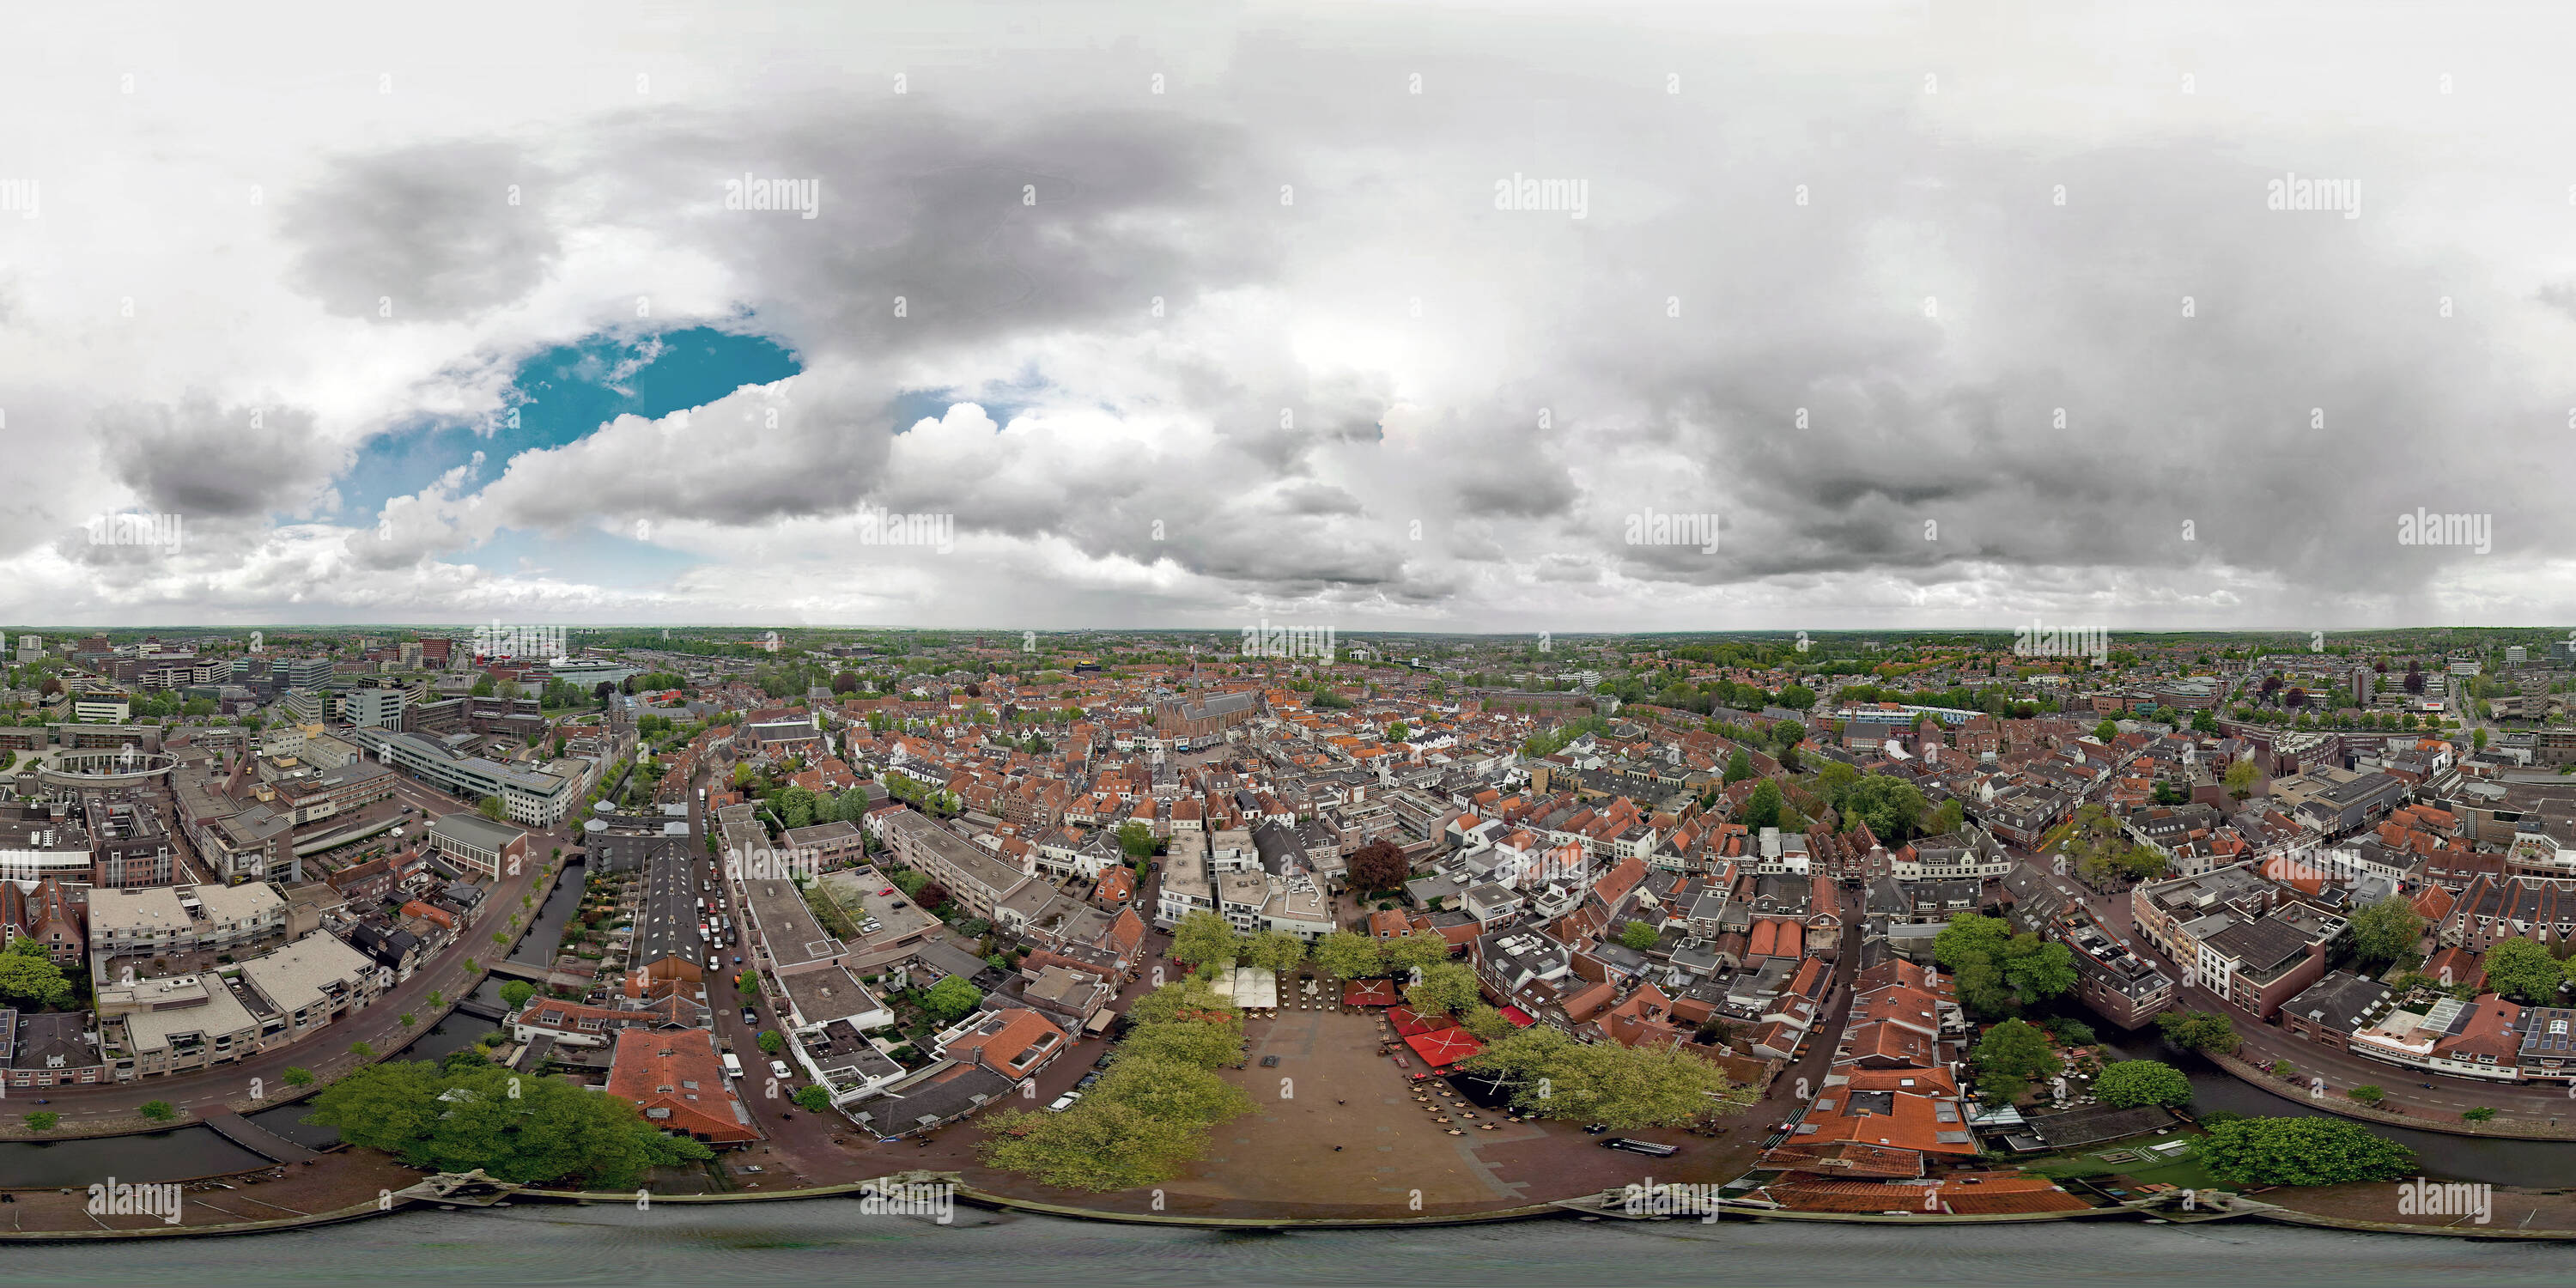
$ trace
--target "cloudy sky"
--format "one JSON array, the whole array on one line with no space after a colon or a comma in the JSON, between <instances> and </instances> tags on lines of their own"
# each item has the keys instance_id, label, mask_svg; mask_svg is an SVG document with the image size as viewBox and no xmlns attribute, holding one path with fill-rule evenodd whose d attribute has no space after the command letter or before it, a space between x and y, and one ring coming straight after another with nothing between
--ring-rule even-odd
<instances>
[{"instance_id":1,"label":"cloudy sky","mask_svg":"<svg viewBox=\"0 0 2576 1288\"><path fill-rule=\"evenodd\" d=\"M0 431L14 484L0 503L0 618L14 625L479 622L1234 627L1265 619L1369 630L1567 631L2083 624L2135 627L2550 624L2576 618L2566 502L2576 444L2576 83L2558 62L2576 21L2563 5L1561 4L770 7L721 4L433 5L406 22L325 6L249 19L196 6L17 13L0 101ZM2482 515L2485 548L2406 543L2399 515ZM937 545L887 545L876 517L929 516Z\"/></svg>"}]
</instances>

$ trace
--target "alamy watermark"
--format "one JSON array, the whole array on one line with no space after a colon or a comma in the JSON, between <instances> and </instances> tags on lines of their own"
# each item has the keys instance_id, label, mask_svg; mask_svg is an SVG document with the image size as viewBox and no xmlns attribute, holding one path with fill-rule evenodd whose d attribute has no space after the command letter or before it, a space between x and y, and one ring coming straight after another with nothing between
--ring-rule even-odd
<instances>
[{"instance_id":1,"label":"alamy watermark","mask_svg":"<svg viewBox=\"0 0 2576 1288\"><path fill-rule=\"evenodd\" d=\"M794 847L785 849L728 847L725 856L725 872L728 879L739 881L764 881L779 880L798 882L813 880L821 872L819 851L811 847Z\"/></svg>"},{"instance_id":2,"label":"alamy watermark","mask_svg":"<svg viewBox=\"0 0 2576 1288\"><path fill-rule=\"evenodd\" d=\"M943 555L954 551L954 514L943 513L890 514L882 506L864 506L859 510L857 540L860 545L931 547Z\"/></svg>"},{"instance_id":3,"label":"alamy watermark","mask_svg":"<svg viewBox=\"0 0 2576 1288\"><path fill-rule=\"evenodd\" d=\"M2341 212L2345 219L2358 219L2360 212L2357 180L2304 178L2293 172L2267 182L2266 208L2277 211L2312 211Z\"/></svg>"},{"instance_id":4,"label":"alamy watermark","mask_svg":"<svg viewBox=\"0 0 2576 1288\"><path fill-rule=\"evenodd\" d=\"M2492 552L2493 515L2489 513L2431 513L2420 507L2411 514L2401 513L2398 522L2398 544L2414 546L2441 546L2469 548L2482 555Z\"/></svg>"},{"instance_id":5,"label":"alamy watermark","mask_svg":"<svg viewBox=\"0 0 2576 1288\"><path fill-rule=\"evenodd\" d=\"M2014 656L2037 658L2088 658L2097 666L2108 665L2108 633L2106 628L2050 626L2035 618L2029 626L2015 628Z\"/></svg>"},{"instance_id":6,"label":"alamy watermark","mask_svg":"<svg viewBox=\"0 0 2576 1288\"><path fill-rule=\"evenodd\" d=\"M1494 209L1505 211L1563 212L1580 221L1588 216L1588 179L1538 179L1515 172L1510 178L1495 180Z\"/></svg>"},{"instance_id":7,"label":"alamy watermark","mask_svg":"<svg viewBox=\"0 0 2576 1288\"><path fill-rule=\"evenodd\" d=\"M87 1187L86 1211L92 1216L153 1216L161 1218L167 1225L177 1225L182 1219L182 1194L180 1185L173 1183L122 1183L111 1176L102 1184L94 1183Z\"/></svg>"},{"instance_id":8,"label":"alamy watermark","mask_svg":"<svg viewBox=\"0 0 2576 1288\"><path fill-rule=\"evenodd\" d=\"M1650 1177L1641 1183L1633 1183L1623 1187L1621 1203L1623 1214L1634 1217L1698 1215L1703 1224L1714 1223L1722 1210L1720 1187L1714 1184L1694 1183L1656 1183Z\"/></svg>"},{"instance_id":9,"label":"alamy watermark","mask_svg":"<svg viewBox=\"0 0 2576 1288\"><path fill-rule=\"evenodd\" d=\"M0 179L0 213L16 213L23 219L38 218L41 208L40 181L30 178Z\"/></svg>"},{"instance_id":10,"label":"alamy watermark","mask_svg":"<svg viewBox=\"0 0 2576 1288\"><path fill-rule=\"evenodd\" d=\"M734 211L768 211L798 213L802 219L816 219L819 213L819 178L799 179L779 179L757 178L746 171L742 177L724 179L725 192L724 209Z\"/></svg>"},{"instance_id":11,"label":"alamy watermark","mask_svg":"<svg viewBox=\"0 0 2576 1288\"><path fill-rule=\"evenodd\" d=\"M96 515L84 524L91 545L152 546L176 552L182 544L182 516L175 514L152 514L121 512Z\"/></svg>"},{"instance_id":12,"label":"alamy watermark","mask_svg":"<svg viewBox=\"0 0 2576 1288\"><path fill-rule=\"evenodd\" d=\"M1265 617L1258 625L1242 628L1241 656L1250 657L1281 658L1313 658L1329 662L1335 658L1334 628L1279 625L1269 624Z\"/></svg>"},{"instance_id":13,"label":"alamy watermark","mask_svg":"<svg viewBox=\"0 0 2576 1288\"><path fill-rule=\"evenodd\" d=\"M491 625L474 627L472 649L475 656L483 659L546 660L567 656L565 628L558 626L504 626L495 619Z\"/></svg>"},{"instance_id":14,"label":"alamy watermark","mask_svg":"<svg viewBox=\"0 0 2576 1288\"><path fill-rule=\"evenodd\" d=\"M861 1183L860 1215L911 1216L928 1216L937 1224L951 1224L955 1205L953 1184L942 1183L901 1182L874 1180Z\"/></svg>"},{"instance_id":15,"label":"alamy watermark","mask_svg":"<svg viewBox=\"0 0 2576 1288\"><path fill-rule=\"evenodd\" d=\"M1658 512L1650 507L1643 511L1626 515L1624 537L1627 545L1697 546L1702 554L1713 554L1719 549L1721 520L1716 513L1677 514Z\"/></svg>"},{"instance_id":16,"label":"alamy watermark","mask_svg":"<svg viewBox=\"0 0 2576 1288\"><path fill-rule=\"evenodd\" d=\"M2404 1216L2425 1216L2468 1217L2477 1225L2487 1225L2493 1218L2492 1185L2488 1183L2431 1182L2421 1176L2398 1184L2397 1214Z\"/></svg>"}]
</instances>

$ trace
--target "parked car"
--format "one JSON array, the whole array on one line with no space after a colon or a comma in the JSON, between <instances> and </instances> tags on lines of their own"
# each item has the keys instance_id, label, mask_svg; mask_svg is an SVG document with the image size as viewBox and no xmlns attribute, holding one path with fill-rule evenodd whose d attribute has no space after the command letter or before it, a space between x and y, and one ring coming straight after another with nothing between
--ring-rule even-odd
<instances>
[{"instance_id":1,"label":"parked car","mask_svg":"<svg viewBox=\"0 0 2576 1288\"><path fill-rule=\"evenodd\" d=\"M747 1026L757 1026L758 1022L755 1011L751 1008L746 1007L741 1009L741 1022Z\"/></svg>"},{"instance_id":2,"label":"parked car","mask_svg":"<svg viewBox=\"0 0 2576 1288\"><path fill-rule=\"evenodd\" d=\"M1092 1069L1097 1070L1106 1070L1114 1059L1115 1051L1106 1050L1093 1062Z\"/></svg>"},{"instance_id":3,"label":"parked car","mask_svg":"<svg viewBox=\"0 0 2576 1288\"><path fill-rule=\"evenodd\" d=\"M1083 1093L1079 1091L1067 1091L1048 1106L1049 1112L1062 1112L1070 1108L1082 1098Z\"/></svg>"},{"instance_id":4,"label":"parked car","mask_svg":"<svg viewBox=\"0 0 2576 1288\"><path fill-rule=\"evenodd\" d=\"M1097 1071L1085 1073L1077 1082L1074 1089L1078 1091L1086 1090L1091 1086L1099 1081L1103 1075Z\"/></svg>"},{"instance_id":5,"label":"parked car","mask_svg":"<svg viewBox=\"0 0 2576 1288\"><path fill-rule=\"evenodd\" d=\"M770 1070L775 1077L781 1080L788 1080L793 1077L793 1073L789 1065L782 1059L773 1059L770 1063Z\"/></svg>"}]
</instances>

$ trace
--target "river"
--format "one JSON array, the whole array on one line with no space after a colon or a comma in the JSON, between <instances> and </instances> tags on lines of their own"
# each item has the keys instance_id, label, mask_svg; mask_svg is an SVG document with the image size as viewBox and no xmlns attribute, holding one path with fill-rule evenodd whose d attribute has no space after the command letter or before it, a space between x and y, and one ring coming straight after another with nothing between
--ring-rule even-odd
<instances>
[{"instance_id":1,"label":"river","mask_svg":"<svg viewBox=\"0 0 2576 1288\"><path fill-rule=\"evenodd\" d=\"M190 1288L364 1282L372 1285L661 1284L786 1285L894 1282L913 1288L1020 1281L1070 1286L1407 1284L1408 1288L1595 1285L2059 1284L2237 1284L2258 1277L2277 1288L2403 1286L2443 1283L2565 1285L2570 1255L2562 1245L2477 1244L2438 1238L2352 1234L2242 1223L2193 1227L2118 1223L1888 1229L1842 1225L1550 1221L1410 1230L1244 1234L1091 1223L961 1209L946 1228L923 1218L861 1215L855 1200L816 1200L719 1208L521 1206L416 1212L291 1234L115 1245L10 1247L4 1255L12 1285L186 1285Z\"/></svg>"}]
</instances>

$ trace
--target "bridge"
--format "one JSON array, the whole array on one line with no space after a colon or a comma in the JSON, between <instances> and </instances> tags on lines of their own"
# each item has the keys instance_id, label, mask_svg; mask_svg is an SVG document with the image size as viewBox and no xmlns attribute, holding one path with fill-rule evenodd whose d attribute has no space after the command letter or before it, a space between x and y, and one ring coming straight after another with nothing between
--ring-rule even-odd
<instances>
[{"instance_id":1,"label":"bridge","mask_svg":"<svg viewBox=\"0 0 2576 1288\"><path fill-rule=\"evenodd\" d=\"M457 1012L496 1022L506 1018L507 1013L500 1005L473 1000L468 1000L461 1003L455 1008Z\"/></svg>"},{"instance_id":2,"label":"bridge","mask_svg":"<svg viewBox=\"0 0 2576 1288\"><path fill-rule=\"evenodd\" d=\"M488 971L492 974L525 980L542 985L549 981L550 968L511 961L500 961L485 964Z\"/></svg>"},{"instance_id":3,"label":"bridge","mask_svg":"<svg viewBox=\"0 0 2576 1288\"><path fill-rule=\"evenodd\" d=\"M252 1152L279 1163L309 1162L320 1157L318 1153L261 1128L234 1111L224 1110L203 1115L203 1121L219 1135Z\"/></svg>"}]
</instances>

